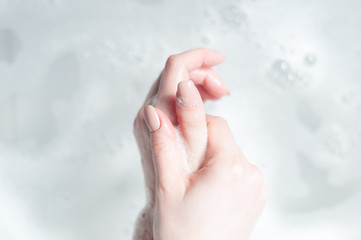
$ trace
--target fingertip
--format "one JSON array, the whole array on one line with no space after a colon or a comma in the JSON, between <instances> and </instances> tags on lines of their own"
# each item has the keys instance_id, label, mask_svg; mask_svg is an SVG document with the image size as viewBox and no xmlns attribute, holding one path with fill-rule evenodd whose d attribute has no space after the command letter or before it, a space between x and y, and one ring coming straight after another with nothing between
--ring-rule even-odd
<instances>
[{"instance_id":1,"label":"fingertip","mask_svg":"<svg viewBox=\"0 0 361 240\"><path fill-rule=\"evenodd\" d=\"M176 96L177 105L180 107L186 108L190 108L192 109L197 107L201 104L202 100L200 95L193 81L189 80L185 81L183 81L179 83L178 84Z\"/></svg>"},{"instance_id":2,"label":"fingertip","mask_svg":"<svg viewBox=\"0 0 361 240\"><path fill-rule=\"evenodd\" d=\"M146 125L147 125L150 132L152 133L156 131L160 128L160 119L158 114L154 107L150 105L147 105L144 109L144 114Z\"/></svg>"},{"instance_id":3,"label":"fingertip","mask_svg":"<svg viewBox=\"0 0 361 240\"><path fill-rule=\"evenodd\" d=\"M226 60L226 56L222 53L217 51L214 51L219 57L222 62Z\"/></svg>"},{"instance_id":4,"label":"fingertip","mask_svg":"<svg viewBox=\"0 0 361 240\"><path fill-rule=\"evenodd\" d=\"M165 134L169 136L174 137L176 133L172 123L168 116L161 110L155 107L151 106L154 110L159 120L159 126L156 130L151 133L154 135L163 135ZM161 133L158 133L159 132Z\"/></svg>"},{"instance_id":5,"label":"fingertip","mask_svg":"<svg viewBox=\"0 0 361 240\"><path fill-rule=\"evenodd\" d=\"M150 132L153 133L157 132L161 129L163 129L162 132L172 132L171 128L172 124L170 120L165 113L164 113L159 109L156 108L151 105L147 105L143 110L144 114L144 119L147 126Z\"/></svg>"},{"instance_id":6,"label":"fingertip","mask_svg":"<svg viewBox=\"0 0 361 240\"><path fill-rule=\"evenodd\" d=\"M225 92L228 97L229 95L230 97L231 93L228 87L225 86Z\"/></svg>"},{"instance_id":7,"label":"fingertip","mask_svg":"<svg viewBox=\"0 0 361 240\"><path fill-rule=\"evenodd\" d=\"M209 76L204 82L204 88L212 95L218 99L224 96L229 95L230 95L230 91L226 86L219 78L209 75Z\"/></svg>"}]
</instances>

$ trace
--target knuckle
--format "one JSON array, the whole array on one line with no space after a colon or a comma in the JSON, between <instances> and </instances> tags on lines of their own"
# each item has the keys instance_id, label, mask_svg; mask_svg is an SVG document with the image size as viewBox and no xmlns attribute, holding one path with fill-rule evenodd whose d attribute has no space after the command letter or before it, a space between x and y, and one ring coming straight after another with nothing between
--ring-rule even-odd
<instances>
[{"instance_id":1,"label":"knuckle","mask_svg":"<svg viewBox=\"0 0 361 240\"><path fill-rule=\"evenodd\" d=\"M191 133L198 133L200 132L202 126L200 123L193 121L194 122L190 121L182 121L182 127L181 127L184 132L185 130L188 134ZM204 132L203 130L202 133ZM205 132L204 134L206 134Z\"/></svg>"},{"instance_id":2,"label":"knuckle","mask_svg":"<svg viewBox=\"0 0 361 240\"><path fill-rule=\"evenodd\" d=\"M195 111L191 112L187 112L186 114L183 114L180 120L183 126L187 127L185 128L198 129L204 126L204 128L206 127L204 124L204 120L203 116L202 116Z\"/></svg>"},{"instance_id":3,"label":"knuckle","mask_svg":"<svg viewBox=\"0 0 361 240\"><path fill-rule=\"evenodd\" d=\"M208 125L211 127L219 128L220 127L228 126L228 125L227 121L223 118L218 116L210 116L212 117L208 117Z\"/></svg>"},{"instance_id":4,"label":"knuckle","mask_svg":"<svg viewBox=\"0 0 361 240\"><path fill-rule=\"evenodd\" d=\"M230 165L231 167L230 172L233 178L241 179L244 174L244 167L241 161L237 160L233 160L232 164Z\"/></svg>"},{"instance_id":5,"label":"knuckle","mask_svg":"<svg viewBox=\"0 0 361 240\"><path fill-rule=\"evenodd\" d=\"M155 142L152 142L152 146L154 158L157 159L161 158L165 156L170 156L172 155L171 150L172 152L172 148L170 145L168 141L159 141Z\"/></svg>"},{"instance_id":6,"label":"knuckle","mask_svg":"<svg viewBox=\"0 0 361 240\"><path fill-rule=\"evenodd\" d=\"M168 146L169 144L165 141L153 141L152 143L152 147L154 151L160 153L158 154L163 154L167 152L168 150L169 152L169 146Z\"/></svg>"},{"instance_id":7,"label":"knuckle","mask_svg":"<svg viewBox=\"0 0 361 240\"><path fill-rule=\"evenodd\" d=\"M268 186L263 185L261 191L261 199L265 201L267 201L269 197L269 191L267 187Z\"/></svg>"},{"instance_id":8,"label":"knuckle","mask_svg":"<svg viewBox=\"0 0 361 240\"><path fill-rule=\"evenodd\" d=\"M221 125L227 124L226 120L223 118L219 116L215 116L214 119L215 122L219 124L223 124Z\"/></svg>"},{"instance_id":9,"label":"knuckle","mask_svg":"<svg viewBox=\"0 0 361 240\"><path fill-rule=\"evenodd\" d=\"M169 56L166 62L166 68L171 68L177 66L179 66L181 62L180 56L178 55L173 55Z\"/></svg>"},{"instance_id":10,"label":"knuckle","mask_svg":"<svg viewBox=\"0 0 361 240\"><path fill-rule=\"evenodd\" d=\"M170 198L168 197L172 195L172 188L164 181L162 181L157 184L158 185L157 188L158 196L161 196L163 198Z\"/></svg>"},{"instance_id":11,"label":"knuckle","mask_svg":"<svg viewBox=\"0 0 361 240\"><path fill-rule=\"evenodd\" d=\"M156 190L157 192L157 196L158 200L161 200L161 202L166 203L175 202L173 201L178 200L182 198L182 192L184 191L180 185L177 185L171 184L163 179L164 180L159 180L158 178L157 182L158 181Z\"/></svg>"},{"instance_id":12,"label":"knuckle","mask_svg":"<svg viewBox=\"0 0 361 240\"><path fill-rule=\"evenodd\" d=\"M242 160L241 161L239 152L231 149L228 150L223 152L222 157L223 161L214 161L215 171L217 173L225 177L231 181L239 182L243 182L244 180L244 175L246 174L245 169L246 171L246 166Z\"/></svg>"},{"instance_id":13,"label":"knuckle","mask_svg":"<svg viewBox=\"0 0 361 240\"><path fill-rule=\"evenodd\" d=\"M247 177L247 181L249 184L256 185L262 185L263 183L263 176L262 172L259 168L254 165L250 164Z\"/></svg>"},{"instance_id":14,"label":"knuckle","mask_svg":"<svg viewBox=\"0 0 361 240\"><path fill-rule=\"evenodd\" d=\"M175 198L176 193L175 195L173 188L170 185L165 182L162 182L157 184L157 191L156 195L159 202L160 203L163 205L163 204L167 204L172 203Z\"/></svg>"}]
</instances>

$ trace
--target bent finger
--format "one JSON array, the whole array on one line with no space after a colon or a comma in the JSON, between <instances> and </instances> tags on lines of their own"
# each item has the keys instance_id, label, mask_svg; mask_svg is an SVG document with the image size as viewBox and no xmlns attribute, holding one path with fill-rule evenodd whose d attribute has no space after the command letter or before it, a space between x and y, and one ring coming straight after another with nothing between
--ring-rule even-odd
<instances>
[{"instance_id":1,"label":"bent finger","mask_svg":"<svg viewBox=\"0 0 361 240\"><path fill-rule=\"evenodd\" d=\"M207 145L207 127L205 113L203 104L202 99L197 89L192 81L188 80L189 81L183 81L178 84L177 97L176 111L181 132L188 147L189 152L188 157L189 170L192 172L196 171L202 163L206 149Z\"/></svg>"},{"instance_id":2,"label":"bent finger","mask_svg":"<svg viewBox=\"0 0 361 240\"><path fill-rule=\"evenodd\" d=\"M207 159L219 154L228 155L226 154L231 154L239 149L234 138L234 137L226 120L220 117L207 115L208 140L207 153Z\"/></svg>"},{"instance_id":3,"label":"bent finger","mask_svg":"<svg viewBox=\"0 0 361 240\"><path fill-rule=\"evenodd\" d=\"M202 98L204 101L210 99L212 100L219 99L226 95L230 95L230 91L229 90L215 71L211 68L202 68L194 70L190 74L190 80L191 80L196 84L197 88L203 87L201 88L204 90L201 94ZM203 93L206 92L206 94Z\"/></svg>"},{"instance_id":4,"label":"bent finger","mask_svg":"<svg viewBox=\"0 0 361 240\"><path fill-rule=\"evenodd\" d=\"M160 83L159 88L157 99L157 107L163 111L169 116L173 116L171 114L174 110L174 104L175 96L177 88L177 84L182 81L189 80L189 74L190 72L200 68L209 68L223 62L225 58L223 54L213 51L209 49L199 48L169 57L166 64ZM173 123L177 120L173 118L171 120Z\"/></svg>"},{"instance_id":5,"label":"bent finger","mask_svg":"<svg viewBox=\"0 0 361 240\"><path fill-rule=\"evenodd\" d=\"M177 139L175 130L167 116L163 112L159 110L150 105L145 107L144 112L145 120L150 132L151 136L151 142L153 157L154 166L156 175L157 186L171 189L180 187L179 183L181 183L183 179L184 173L181 156L177 144Z\"/></svg>"}]
</instances>

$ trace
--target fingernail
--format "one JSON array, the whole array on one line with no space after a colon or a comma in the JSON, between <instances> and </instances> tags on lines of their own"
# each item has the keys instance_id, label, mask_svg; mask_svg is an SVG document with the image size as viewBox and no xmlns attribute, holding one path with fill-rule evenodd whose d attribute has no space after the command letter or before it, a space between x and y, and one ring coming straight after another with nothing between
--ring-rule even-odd
<instances>
[{"instance_id":1,"label":"fingernail","mask_svg":"<svg viewBox=\"0 0 361 240\"><path fill-rule=\"evenodd\" d=\"M224 85L225 89L226 95L229 95L227 96L231 95L230 90L225 86Z\"/></svg>"},{"instance_id":2,"label":"fingernail","mask_svg":"<svg viewBox=\"0 0 361 240\"><path fill-rule=\"evenodd\" d=\"M183 81L178 84L178 88L176 96L178 106L189 108L194 108L198 106L199 105L201 100L200 97L199 93L193 82L194 81L189 80L187 81Z\"/></svg>"},{"instance_id":3,"label":"fingernail","mask_svg":"<svg viewBox=\"0 0 361 240\"><path fill-rule=\"evenodd\" d=\"M152 132L157 131L160 127L160 122L159 117L156 111L153 106L149 105L145 107L144 111L145 121L151 133Z\"/></svg>"}]
</instances>

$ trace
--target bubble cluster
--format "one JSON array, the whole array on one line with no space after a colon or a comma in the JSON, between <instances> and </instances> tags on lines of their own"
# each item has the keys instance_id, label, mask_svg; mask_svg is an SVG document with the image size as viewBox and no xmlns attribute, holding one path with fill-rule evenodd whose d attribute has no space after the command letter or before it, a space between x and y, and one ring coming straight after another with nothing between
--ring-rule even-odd
<instances>
[{"instance_id":1,"label":"bubble cluster","mask_svg":"<svg viewBox=\"0 0 361 240\"><path fill-rule=\"evenodd\" d=\"M343 155L347 153L349 148L349 140L347 136L343 130L339 127L333 126L326 132L325 138L325 142L328 149L333 153L337 155Z\"/></svg>"},{"instance_id":2,"label":"bubble cluster","mask_svg":"<svg viewBox=\"0 0 361 240\"><path fill-rule=\"evenodd\" d=\"M107 63L112 69L119 71L119 66L122 66L124 63L130 65L139 64L143 63L144 59L144 50L141 46L137 46L120 44L119 43L112 40L105 40L101 46L100 47L100 51L103 56L104 56Z\"/></svg>"},{"instance_id":3,"label":"bubble cluster","mask_svg":"<svg viewBox=\"0 0 361 240\"><path fill-rule=\"evenodd\" d=\"M201 35L203 36L200 36L201 42L205 45L209 45L211 41L209 37L205 35Z\"/></svg>"},{"instance_id":4,"label":"bubble cluster","mask_svg":"<svg viewBox=\"0 0 361 240\"><path fill-rule=\"evenodd\" d=\"M230 25L236 27L240 26L244 21L245 23L246 16L245 14L238 5L234 4L232 4L227 6L222 9L221 10L220 14L224 21L225 22Z\"/></svg>"},{"instance_id":5,"label":"bubble cluster","mask_svg":"<svg viewBox=\"0 0 361 240\"><path fill-rule=\"evenodd\" d=\"M272 65L270 73L270 77L273 82L277 85L281 87L288 88L297 85L304 85L308 82L309 77L298 70L294 70L287 61L283 60L276 60Z\"/></svg>"},{"instance_id":6,"label":"bubble cluster","mask_svg":"<svg viewBox=\"0 0 361 240\"><path fill-rule=\"evenodd\" d=\"M353 90L349 90L349 91L344 93L340 96L340 100L342 104L344 104L345 107L348 107L352 109L357 113L361 113L361 97L360 92Z\"/></svg>"}]
</instances>

